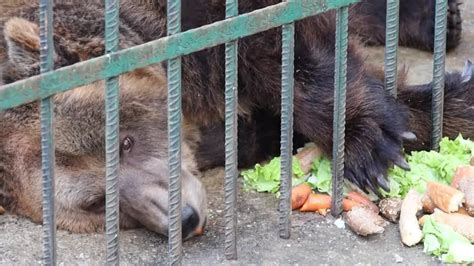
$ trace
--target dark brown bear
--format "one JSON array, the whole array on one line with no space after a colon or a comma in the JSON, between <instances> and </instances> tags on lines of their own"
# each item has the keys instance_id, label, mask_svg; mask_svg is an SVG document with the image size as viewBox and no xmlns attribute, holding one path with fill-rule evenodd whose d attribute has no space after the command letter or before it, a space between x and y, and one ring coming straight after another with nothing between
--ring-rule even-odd
<instances>
[{"instance_id":1,"label":"dark brown bear","mask_svg":"<svg viewBox=\"0 0 474 266\"><path fill-rule=\"evenodd\" d=\"M365 41L376 44L383 34L383 23L378 18L383 7L376 3L385 1L367 0L351 9L351 25L374 25L371 29L352 27L348 53L347 113L345 177L365 189L376 190L387 186L385 176L388 168L394 164L407 168L402 156L403 144L408 150L429 148L431 85L406 87L400 82L398 100L391 97L385 90L380 69L367 65L360 54L361 45L356 39L365 34ZM167 234L166 118L163 108L166 98L165 63L137 70L122 77L121 135L123 154L121 164L121 223L123 227L143 225L162 234ZM70 91L56 97L58 177L57 197L59 226L77 232L98 230L103 227L103 164L104 160L103 115L103 95L96 91L103 86L100 82ZM206 213L205 194L194 170L194 158L189 149L194 149L198 167L203 169L223 164L224 74L224 57L223 45L183 57L183 107L186 139L184 144L183 189L185 236L192 236L194 229L204 225ZM240 125L239 166L248 166L278 153L281 56L281 29L274 29L239 40L239 105ZM332 132L335 20L334 11L296 22L295 73L295 143L313 141L330 156L332 145ZM12 211L41 221L38 119L37 106L33 104L6 111L0 115L2 125L0 146L1 194L2 203ZM55 7L55 68L68 65L104 54L104 22L102 1L57 1ZM38 74L38 7L27 2L20 7L4 7L1 20L4 26L0 54L6 55L1 70L3 83L8 83ZM131 0L121 0L120 47L126 48L162 37L166 34L166 8L164 0L138 2ZM463 75L456 73L446 75L444 134L453 138L462 132L465 137L474 138L474 82L471 71ZM433 37L428 26L414 26L426 21L433 21L434 9L402 1L402 25L412 25L413 31L401 30L401 44L430 49L428 39ZM183 5L183 31L224 19L224 0L184 0ZM457 46L460 34L460 17L456 4L450 4L448 41L450 47ZM239 12L244 13L280 2L276 0L240 0ZM412 131L419 139L404 143L404 139L412 136ZM367 21L380 21L376 25ZM411 4L413 9L405 10Z\"/></svg>"}]
</instances>

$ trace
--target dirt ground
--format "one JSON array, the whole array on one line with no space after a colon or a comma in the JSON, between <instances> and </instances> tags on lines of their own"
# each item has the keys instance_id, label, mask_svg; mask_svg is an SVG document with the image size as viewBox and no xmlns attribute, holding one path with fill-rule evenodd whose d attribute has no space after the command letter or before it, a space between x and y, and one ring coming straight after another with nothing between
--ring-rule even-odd
<instances>
[{"instance_id":1,"label":"dirt ground","mask_svg":"<svg viewBox=\"0 0 474 266\"><path fill-rule=\"evenodd\" d=\"M294 213L292 217L292 237L288 240L283 240L278 237L278 226L277 199L272 195L239 191L238 202L238 261L230 262L225 259L223 251L223 179L224 173L222 169L216 169L205 174L203 181L208 188L210 213L205 235L185 242L183 264L188 265L283 265L291 264L306 265L322 264L331 265L435 265L440 263L422 253L422 246L407 248L401 244L397 226L392 224L383 234L367 238L358 237L348 229L338 229L334 224L335 219L329 216L324 217L311 213ZM5 214L0 216L0 265L30 265L39 264L41 257L41 226L24 219ZM145 230L121 231L120 240L121 264L153 265L167 263L167 239ZM58 260L61 265L100 265L104 263L105 243L103 234L74 235L63 231L58 231ZM466 0L463 7L463 42L457 50L448 54L447 63L447 71L461 70L465 60L474 54L474 1ZM410 67L409 76L410 83L415 84L430 81L432 74L432 55L411 49L401 48L399 62ZM383 48L370 48L367 53L370 61L383 63Z\"/></svg>"}]
</instances>

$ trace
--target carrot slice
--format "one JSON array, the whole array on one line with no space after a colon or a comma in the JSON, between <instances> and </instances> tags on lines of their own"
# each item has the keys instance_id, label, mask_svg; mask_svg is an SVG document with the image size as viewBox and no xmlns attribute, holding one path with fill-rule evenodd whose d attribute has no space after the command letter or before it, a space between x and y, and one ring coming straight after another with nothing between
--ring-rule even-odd
<instances>
[{"instance_id":1,"label":"carrot slice","mask_svg":"<svg viewBox=\"0 0 474 266\"><path fill-rule=\"evenodd\" d=\"M311 193L312 189L311 188L307 183L303 183L301 184L296 186L292 188L291 197L292 210L296 209L300 208L306 201Z\"/></svg>"},{"instance_id":2,"label":"carrot slice","mask_svg":"<svg viewBox=\"0 0 474 266\"><path fill-rule=\"evenodd\" d=\"M331 208L331 198L329 195L323 194L311 193L308 198L304 204L301 208L300 211L306 212L309 211L316 211L320 209L327 209Z\"/></svg>"},{"instance_id":3,"label":"carrot slice","mask_svg":"<svg viewBox=\"0 0 474 266\"><path fill-rule=\"evenodd\" d=\"M367 207L373 211L377 213L379 213L379 209L377 205L372 202L369 198L355 191L354 191L347 193L347 198L354 201L359 203Z\"/></svg>"}]
</instances>

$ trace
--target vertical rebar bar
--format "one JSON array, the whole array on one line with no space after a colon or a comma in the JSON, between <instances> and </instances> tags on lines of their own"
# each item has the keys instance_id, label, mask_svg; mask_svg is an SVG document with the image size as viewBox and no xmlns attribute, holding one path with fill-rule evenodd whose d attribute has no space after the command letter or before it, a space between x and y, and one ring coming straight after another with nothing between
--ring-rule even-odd
<instances>
[{"instance_id":1,"label":"vertical rebar bar","mask_svg":"<svg viewBox=\"0 0 474 266\"><path fill-rule=\"evenodd\" d=\"M445 72L446 41L447 13L448 8L447 4L447 0L437 0L436 3L435 24L434 35L434 53L433 80L432 103L432 129L431 148L434 150L438 150L443 133L443 116L444 102Z\"/></svg>"},{"instance_id":2,"label":"vertical rebar bar","mask_svg":"<svg viewBox=\"0 0 474 266\"><path fill-rule=\"evenodd\" d=\"M334 108L333 133L333 161L332 166L333 170L332 185L332 205L331 212L333 216L339 216L342 210L343 190L344 166L345 127L346 97L347 52L348 42L348 7L342 7L337 10L336 42L335 57L335 75Z\"/></svg>"},{"instance_id":3,"label":"vertical rebar bar","mask_svg":"<svg viewBox=\"0 0 474 266\"><path fill-rule=\"evenodd\" d=\"M236 40L225 44L225 97L226 101L225 124L225 218L225 255L228 260L233 260L237 259L236 237L237 225L236 203L237 199L238 149L238 112L237 114L238 99L238 41ZM226 0L226 19L238 15L238 0Z\"/></svg>"},{"instance_id":4,"label":"vertical rebar bar","mask_svg":"<svg viewBox=\"0 0 474 266\"><path fill-rule=\"evenodd\" d=\"M106 112L106 128L105 132L106 142L106 265L119 265L119 195L118 182L120 145L119 140L119 77L112 77L106 80L106 96L105 100ZM105 0L105 43L106 53L110 53L118 51L119 43L119 0Z\"/></svg>"},{"instance_id":5,"label":"vertical rebar bar","mask_svg":"<svg viewBox=\"0 0 474 266\"><path fill-rule=\"evenodd\" d=\"M387 0L386 26L385 67L385 88L390 92L392 96L397 97L397 86L398 64L398 53L399 31L399 0Z\"/></svg>"},{"instance_id":6,"label":"vertical rebar bar","mask_svg":"<svg viewBox=\"0 0 474 266\"><path fill-rule=\"evenodd\" d=\"M169 263L172 265L180 265L182 258L182 232L181 209L181 84L182 80L181 75L181 57L168 60L167 78L168 76L168 142L169 192ZM181 0L167 0L167 34L172 35L181 32Z\"/></svg>"},{"instance_id":7,"label":"vertical rebar bar","mask_svg":"<svg viewBox=\"0 0 474 266\"><path fill-rule=\"evenodd\" d=\"M279 234L281 238L288 239L290 236L291 197L292 179L292 162L293 140L293 110L294 88L294 44L295 27L294 23L282 25L282 72L281 113L281 138L280 142L281 164L280 188L279 217Z\"/></svg>"},{"instance_id":8,"label":"vertical rebar bar","mask_svg":"<svg viewBox=\"0 0 474 266\"><path fill-rule=\"evenodd\" d=\"M56 249L57 245L56 241L55 198L55 182L54 173L55 163L54 130L53 124L54 116L54 97L49 97L41 100L40 104L41 142L43 201L43 265L56 265ZM39 18L40 28L40 72L44 73L54 70L54 65L53 56L54 52L53 37L53 0L40 0L40 14ZM46 89L47 84L40 83L40 89Z\"/></svg>"}]
</instances>

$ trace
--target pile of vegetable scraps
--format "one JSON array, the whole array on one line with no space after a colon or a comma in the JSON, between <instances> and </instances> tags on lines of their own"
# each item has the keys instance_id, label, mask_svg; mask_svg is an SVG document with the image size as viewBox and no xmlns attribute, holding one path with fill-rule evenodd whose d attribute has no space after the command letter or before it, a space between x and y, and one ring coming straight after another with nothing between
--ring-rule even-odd
<instances>
[{"instance_id":1,"label":"pile of vegetable scraps","mask_svg":"<svg viewBox=\"0 0 474 266\"><path fill-rule=\"evenodd\" d=\"M407 171L395 166L389 170L388 176L390 191L380 191L384 198L380 198L372 193L365 193L353 184L346 180L344 185L343 216L348 226L356 233L363 236L383 233L389 222L398 223L402 241L407 246L414 246L423 241L425 253L438 257L442 261L450 263L474 263L474 191L474 142L460 136L455 139L443 138L440 144L440 151L423 151L413 152L404 156L412 169ZM310 143L298 151L292 161L293 180L292 178L292 209L307 212L318 212L324 216L331 207L331 161L323 155L315 145ZM278 194L280 183L280 158L276 157L269 162L241 172L244 183L244 189Z\"/></svg>"}]
</instances>

